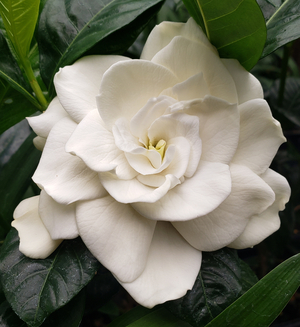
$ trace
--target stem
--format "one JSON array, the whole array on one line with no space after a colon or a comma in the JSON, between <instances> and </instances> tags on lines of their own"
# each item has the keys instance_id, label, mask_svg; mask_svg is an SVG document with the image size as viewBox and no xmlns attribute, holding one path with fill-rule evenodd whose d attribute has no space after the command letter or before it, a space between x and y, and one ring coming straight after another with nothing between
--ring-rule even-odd
<instances>
[{"instance_id":1,"label":"stem","mask_svg":"<svg viewBox=\"0 0 300 327\"><path fill-rule=\"evenodd\" d=\"M282 63L280 78L280 82L278 94L277 104L280 108L281 107L283 103L284 97L285 84L287 75L288 62L290 55L292 43L291 43L284 45L284 52L283 56Z\"/></svg>"},{"instance_id":2,"label":"stem","mask_svg":"<svg viewBox=\"0 0 300 327\"><path fill-rule=\"evenodd\" d=\"M23 67L25 71L25 73L34 92L37 98L43 109L44 110L47 108L48 104L48 102L45 97L35 77L30 63L28 59L26 57L26 59L22 61Z\"/></svg>"}]
</instances>

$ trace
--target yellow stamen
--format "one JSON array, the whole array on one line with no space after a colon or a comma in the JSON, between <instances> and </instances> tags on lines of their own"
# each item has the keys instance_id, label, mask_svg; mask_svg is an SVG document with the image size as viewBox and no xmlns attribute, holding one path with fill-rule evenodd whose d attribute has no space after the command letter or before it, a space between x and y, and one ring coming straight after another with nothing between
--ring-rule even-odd
<instances>
[{"instance_id":1,"label":"yellow stamen","mask_svg":"<svg viewBox=\"0 0 300 327\"><path fill-rule=\"evenodd\" d=\"M160 154L163 159L165 150L166 142L166 141L162 139L155 145L154 147L150 141L149 140L149 144L148 149L151 150L155 150Z\"/></svg>"}]
</instances>

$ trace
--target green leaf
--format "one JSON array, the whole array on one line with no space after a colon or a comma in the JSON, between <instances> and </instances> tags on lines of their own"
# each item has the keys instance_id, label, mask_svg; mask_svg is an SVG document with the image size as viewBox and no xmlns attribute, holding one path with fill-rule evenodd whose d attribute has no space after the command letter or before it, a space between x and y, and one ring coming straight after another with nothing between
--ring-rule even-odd
<instances>
[{"instance_id":1,"label":"green leaf","mask_svg":"<svg viewBox=\"0 0 300 327\"><path fill-rule=\"evenodd\" d=\"M236 58L248 71L256 64L260 57L263 50L266 38L266 29L264 17L258 5L255 0L232 0L228 1L212 0L183 0L183 1L191 15L202 28L211 42L217 49L221 58Z\"/></svg>"},{"instance_id":2,"label":"green leaf","mask_svg":"<svg viewBox=\"0 0 300 327\"><path fill-rule=\"evenodd\" d=\"M246 291L258 280L249 267L243 261L238 258L236 251L228 248L225 248L214 252L203 252L203 257L200 271L192 290L187 292L185 296L180 299L168 302L167 307L172 313L194 326L200 327L205 325L214 318Z\"/></svg>"},{"instance_id":3,"label":"green leaf","mask_svg":"<svg viewBox=\"0 0 300 327\"><path fill-rule=\"evenodd\" d=\"M164 0L105 0L101 1L95 0L51 0L46 3L41 14L38 27L40 55L40 61L42 77L45 83L49 88L50 95L53 95L53 88L52 81L55 74L59 68L71 64L88 50L90 50L89 54L93 53L101 54L122 53L129 47L153 15L158 11Z\"/></svg>"},{"instance_id":4,"label":"green leaf","mask_svg":"<svg viewBox=\"0 0 300 327\"><path fill-rule=\"evenodd\" d=\"M294 293L300 285L300 253L283 262L262 279L239 299L230 306L211 322L206 327L224 327L224 322L226 322L226 326L252 327L253 326L268 327L280 313L288 302Z\"/></svg>"},{"instance_id":5,"label":"green leaf","mask_svg":"<svg viewBox=\"0 0 300 327\"><path fill-rule=\"evenodd\" d=\"M13 212L15 208L22 199L24 194L31 182L31 178L40 158L41 152L35 148L32 142L34 136L33 132L25 141L16 153L12 157L6 165L1 169L0 178L0 234L9 232ZM5 155L5 150L1 153Z\"/></svg>"},{"instance_id":6,"label":"green leaf","mask_svg":"<svg viewBox=\"0 0 300 327\"><path fill-rule=\"evenodd\" d=\"M181 320L170 313L169 311L162 307L156 307L153 309L149 309L142 307L136 307L124 315L121 316L114 320L108 327L125 327L123 326L132 327L191 327L191 325Z\"/></svg>"},{"instance_id":7,"label":"green leaf","mask_svg":"<svg viewBox=\"0 0 300 327\"><path fill-rule=\"evenodd\" d=\"M27 327L26 323L21 320L15 313L7 301L5 301L0 304L0 326L3 327Z\"/></svg>"},{"instance_id":8,"label":"green leaf","mask_svg":"<svg viewBox=\"0 0 300 327\"><path fill-rule=\"evenodd\" d=\"M17 53L20 58L26 58L29 52L31 41L33 36L38 15L39 11L39 4L40 0L0 0L0 11L7 34L13 45Z\"/></svg>"},{"instance_id":9,"label":"green leaf","mask_svg":"<svg viewBox=\"0 0 300 327\"><path fill-rule=\"evenodd\" d=\"M12 228L7 237L1 250L0 259L0 273L1 281L6 298L16 313L31 327L38 327L53 312L68 303L92 278L100 265L98 261L92 256L80 238L68 241L64 241L54 253L44 260L36 260L28 258L19 252L19 240L17 231Z\"/></svg>"},{"instance_id":10,"label":"green leaf","mask_svg":"<svg viewBox=\"0 0 300 327\"><path fill-rule=\"evenodd\" d=\"M299 0L286 0L268 21L267 24L267 39L264 50L263 49L262 57L269 55L269 54L285 44L294 40L300 37L300 4Z\"/></svg>"},{"instance_id":11,"label":"green leaf","mask_svg":"<svg viewBox=\"0 0 300 327\"><path fill-rule=\"evenodd\" d=\"M39 104L30 92L30 88L28 84L25 80L16 60L13 56L10 50L6 40L2 32L1 27L2 21L0 18L0 50L1 48L0 55L0 77L8 83L13 88L25 96L36 108L40 109L41 107ZM0 93L1 95L1 90Z\"/></svg>"}]
</instances>

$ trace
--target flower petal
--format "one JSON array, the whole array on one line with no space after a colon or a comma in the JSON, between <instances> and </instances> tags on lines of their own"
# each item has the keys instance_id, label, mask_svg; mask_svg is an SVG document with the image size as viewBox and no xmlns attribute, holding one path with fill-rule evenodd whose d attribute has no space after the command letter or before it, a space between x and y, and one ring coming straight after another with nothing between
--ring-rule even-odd
<instances>
[{"instance_id":1,"label":"flower petal","mask_svg":"<svg viewBox=\"0 0 300 327\"><path fill-rule=\"evenodd\" d=\"M66 117L55 125L49 135L39 164L32 178L34 182L57 202L63 204L69 204L76 201L98 198L106 194L106 193L99 180L96 173L90 170L81 159L70 154L65 151L65 145L71 135L77 126L70 118Z\"/></svg>"},{"instance_id":2,"label":"flower petal","mask_svg":"<svg viewBox=\"0 0 300 327\"><path fill-rule=\"evenodd\" d=\"M181 222L173 222L174 226L185 239L194 247L203 251L214 251L228 245L242 233L252 215L262 212L274 202L275 196L272 190L260 177L255 174L248 168L244 166L231 165L230 168L232 180L232 189L230 194L220 206L210 213L204 216L192 220Z\"/></svg>"},{"instance_id":3,"label":"flower petal","mask_svg":"<svg viewBox=\"0 0 300 327\"><path fill-rule=\"evenodd\" d=\"M29 117L27 117L28 122L29 124L37 135L44 138L47 138L50 132L50 131L57 122L64 118L69 116L60 103L58 97L55 97L51 102L48 107L46 111L42 114L37 116Z\"/></svg>"},{"instance_id":4,"label":"flower petal","mask_svg":"<svg viewBox=\"0 0 300 327\"><path fill-rule=\"evenodd\" d=\"M179 81L184 81L196 74L203 73L204 79L211 95L227 101L230 103L237 103L238 100L236 88L233 79L217 54L209 48L199 43L188 40L181 36L177 36L162 50L153 57L152 62L164 66L176 76Z\"/></svg>"},{"instance_id":5,"label":"flower petal","mask_svg":"<svg viewBox=\"0 0 300 327\"><path fill-rule=\"evenodd\" d=\"M46 138L45 138L38 136L33 139L33 143L36 148L41 151L43 151L44 147L46 143Z\"/></svg>"},{"instance_id":6,"label":"flower petal","mask_svg":"<svg viewBox=\"0 0 300 327\"><path fill-rule=\"evenodd\" d=\"M156 305L167 301L176 299L185 295L187 291L193 287L201 265L202 253L190 246L170 224L165 222L158 222L154 234L147 260L146 266L143 272L137 279L130 283L125 283L120 281L121 284L137 302L146 307L151 308Z\"/></svg>"},{"instance_id":7,"label":"flower petal","mask_svg":"<svg viewBox=\"0 0 300 327\"><path fill-rule=\"evenodd\" d=\"M98 109L103 120L109 130L118 118L126 118L129 122L135 114L146 105L149 99L154 97L158 97L162 91L178 83L177 79L169 70L162 66L148 61L140 60L131 60L133 61L120 62L111 67L103 77L100 89L100 94L97 98Z\"/></svg>"},{"instance_id":8,"label":"flower petal","mask_svg":"<svg viewBox=\"0 0 300 327\"><path fill-rule=\"evenodd\" d=\"M275 193L276 197L275 201L271 206L261 213L252 217L246 227L242 234L233 242L228 246L233 248L240 249L250 247L256 245L280 228L280 219L278 213L278 211L284 210L285 204L289 199L290 195L290 188L285 178L279 174L270 169L268 169L261 177L272 188Z\"/></svg>"},{"instance_id":9,"label":"flower petal","mask_svg":"<svg viewBox=\"0 0 300 327\"><path fill-rule=\"evenodd\" d=\"M28 257L36 259L44 259L50 255L58 246L62 240L52 240L49 233L43 223L39 215L38 211L39 195L22 201L15 210L14 215L14 221L12 222L12 226L17 229L19 234L20 240L20 244L19 249L22 253Z\"/></svg>"},{"instance_id":10,"label":"flower petal","mask_svg":"<svg viewBox=\"0 0 300 327\"><path fill-rule=\"evenodd\" d=\"M54 81L55 87L59 100L64 108L74 120L74 121L79 122L84 118L89 111L97 108L96 103L96 96L99 92L101 81L104 73L114 64L120 61L126 61L130 59L122 56L115 56L111 55L107 56L102 56L97 55L93 56L87 56L80 59L70 66L63 67L55 76Z\"/></svg>"},{"instance_id":11,"label":"flower petal","mask_svg":"<svg viewBox=\"0 0 300 327\"><path fill-rule=\"evenodd\" d=\"M105 266L122 281L129 282L134 280L141 274L145 267L149 249L156 223L141 216L128 205L121 204L117 202L109 196L103 198L90 201L81 202L77 204L76 213L78 226L81 238L94 256Z\"/></svg>"},{"instance_id":12,"label":"flower petal","mask_svg":"<svg viewBox=\"0 0 300 327\"><path fill-rule=\"evenodd\" d=\"M169 221L184 221L205 215L217 208L228 196L231 190L231 178L229 168L227 165L219 163L213 163L200 161L199 167L192 178L188 178L181 184L169 190L164 197L154 203L138 202L131 204L140 214L150 219Z\"/></svg>"},{"instance_id":13,"label":"flower petal","mask_svg":"<svg viewBox=\"0 0 300 327\"><path fill-rule=\"evenodd\" d=\"M40 196L39 207L39 214L52 239L54 240L59 239L72 239L78 237L78 231L75 216L75 204L65 205L60 204L56 202L42 189Z\"/></svg>"},{"instance_id":14,"label":"flower petal","mask_svg":"<svg viewBox=\"0 0 300 327\"><path fill-rule=\"evenodd\" d=\"M221 60L228 70L234 80L237 89L238 99L238 103L241 104L247 101L254 99L259 99L259 98L263 99L263 90L261 85L259 81L250 73L241 66L239 62L235 59L221 59Z\"/></svg>"},{"instance_id":15,"label":"flower petal","mask_svg":"<svg viewBox=\"0 0 300 327\"><path fill-rule=\"evenodd\" d=\"M280 123L273 118L269 107L266 101L262 99L255 99L244 103L239 106L241 119L240 126L240 135L238 147L235 155L232 160L232 162L240 165L244 165L248 167L258 174L264 173L271 163L280 145L287 140L283 135Z\"/></svg>"},{"instance_id":16,"label":"flower petal","mask_svg":"<svg viewBox=\"0 0 300 327\"><path fill-rule=\"evenodd\" d=\"M154 203L164 196L166 193L176 185L180 183L179 179L172 175L165 175L165 181L160 187L156 188L150 187L143 184L137 179L127 180L121 180L111 173L106 172L104 173L99 173L99 175L101 182L109 194L117 201L121 203L145 202L150 203Z\"/></svg>"},{"instance_id":17,"label":"flower petal","mask_svg":"<svg viewBox=\"0 0 300 327\"><path fill-rule=\"evenodd\" d=\"M210 48L217 53L216 49L212 46L203 32L192 18L191 18L185 23L167 22L163 22L155 27L151 32L144 47L143 51L141 55L141 59L152 60L155 54L169 44L174 37L179 35L183 36L188 39L194 41L201 43Z\"/></svg>"},{"instance_id":18,"label":"flower petal","mask_svg":"<svg viewBox=\"0 0 300 327\"><path fill-rule=\"evenodd\" d=\"M106 129L97 109L88 113L84 119L80 122L67 142L65 147L66 151L77 156L82 159L89 168L97 172L114 170L117 176L122 179L133 179L137 174L128 164L123 152L119 150L116 146L114 137L112 133Z\"/></svg>"}]
</instances>

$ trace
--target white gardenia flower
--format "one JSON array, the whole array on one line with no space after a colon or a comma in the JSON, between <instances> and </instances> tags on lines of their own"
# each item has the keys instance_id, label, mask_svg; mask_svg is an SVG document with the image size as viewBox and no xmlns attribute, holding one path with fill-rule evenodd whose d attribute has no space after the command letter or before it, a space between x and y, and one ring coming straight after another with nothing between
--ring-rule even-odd
<instances>
[{"instance_id":1,"label":"white gardenia flower","mask_svg":"<svg viewBox=\"0 0 300 327\"><path fill-rule=\"evenodd\" d=\"M13 226L19 231L21 252L32 258L46 258L65 239L80 237L95 257L108 268L137 302L148 307L183 296L193 286L201 264L201 251L213 251L226 246L239 249L256 245L280 227L278 211L283 210L290 194L290 189L284 177L268 168L281 143L285 141L280 125L272 116L268 105L265 101L260 83L234 59L220 59L217 52L194 21L190 19L186 24L165 22L154 28L148 39L140 60L134 60L120 56L89 56L61 69L54 79L57 96L43 115L27 119L38 136L34 144L44 150L33 180L42 190L40 196L23 201L15 210Z\"/></svg>"}]
</instances>

